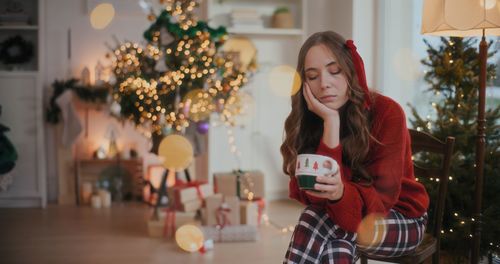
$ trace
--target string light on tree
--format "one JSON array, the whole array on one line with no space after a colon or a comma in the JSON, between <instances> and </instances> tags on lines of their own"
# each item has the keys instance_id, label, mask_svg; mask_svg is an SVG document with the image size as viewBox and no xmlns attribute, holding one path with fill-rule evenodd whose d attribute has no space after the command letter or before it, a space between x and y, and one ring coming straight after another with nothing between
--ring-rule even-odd
<instances>
[{"instance_id":1,"label":"string light on tree","mask_svg":"<svg viewBox=\"0 0 500 264\"><path fill-rule=\"evenodd\" d=\"M164 7L160 14L155 14L153 7L146 3L144 8L150 12L147 18L154 22L143 34L148 43L144 46L130 42L119 44L108 54L116 81L113 91L113 99L120 104L122 117L131 120L138 126L150 129L152 134L160 135L171 128L182 132L190 123L207 122L211 113L216 112L228 119L237 113L225 111L226 106L231 105L232 97L247 81L250 71L242 70L249 67L233 62L238 59L238 54L225 52L219 49L228 38L226 28L211 28L205 21L198 21L193 10L200 5L198 1L174 0L163 0L159 1Z\"/></svg>"},{"instance_id":2,"label":"string light on tree","mask_svg":"<svg viewBox=\"0 0 500 264\"><path fill-rule=\"evenodd\" d=\"M473 194L470 186L474 186L474 176L475 158L475 150L471 148L475 143L478 96L477 94L479 65L476 45L478 39L468 38L441 38L441 44L434 46L426 41L428 56L421 62L427 67L424 79L428 85L428 89L435 96L429 106L433 113L432 117L419 115L416 108L412 108L413 118L410 122L417 130L431 133L438 138L443 139L450 135L455 136L460 144L456 144L449 178L448 189L449 194L444 214L441 243L441 247L456 257L468 252L467 244L462 241L470 239L471 226L479 220L472 217L474 204L469 201ZM500 227L497 223L500 200L497 194L500 190L500 182L494 178L500 174L500 169L498 161L500 145L500 137L495 125L500 115L498 104L489 105L487 100L486 123L486 138L485 173L485 190L484 197L482 225L486 230L481 237L481 246L490 251L500 243ZM420 179L431 195L439 190L436 179ZM426 164L438 164L442 161L430 155L425 154L415 158L415 162L422 162ZM489 64L486 69L487 81L492 80L495 70L495 65ZM488 56L493 56L496 51L489 50ZM434 211L430 210L431 218ZM431 201L430 209L434 206Z\"/></svg>"}]
</instances>

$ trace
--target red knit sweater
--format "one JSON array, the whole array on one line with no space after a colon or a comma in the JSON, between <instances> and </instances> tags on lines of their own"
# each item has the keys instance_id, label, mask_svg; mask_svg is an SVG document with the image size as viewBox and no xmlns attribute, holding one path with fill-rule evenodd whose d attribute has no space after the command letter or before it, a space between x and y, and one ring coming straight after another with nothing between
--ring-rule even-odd
<instances>
[{"instance_id":1,"label":"red knit sweater","mask_svg":"<svg viewBox=\"0 0 500 264\"><path fill-rule=\"evenodd\" d=\"M340 167L341 176L344 186L343 196L340 200L336 201L310 196L306 192L299 190L295 176L291 179L289 185L290 197L297 200L306 205L324 206L331 219L343 229L347 231L356 232L357 228L364 216L371 213L381 213L386 215L391 208L410 218L420 217L426 212L429 204L429 199L424 186L415 180L411 157L411 145L409 133L406 126L406 119L403 109L394 100L382 95L377 95L371 109L373 117L371 133L382 145L375 143L370 145L370 149L367 157L370 161L365 168L374 180L372 186L365 187L350 181L351 177L351 170L347 165L342 163L342 146L340 145L332 149L327 146L321 141L315 153L328 156L336 160Z\"/></svg>"}]
</instances>

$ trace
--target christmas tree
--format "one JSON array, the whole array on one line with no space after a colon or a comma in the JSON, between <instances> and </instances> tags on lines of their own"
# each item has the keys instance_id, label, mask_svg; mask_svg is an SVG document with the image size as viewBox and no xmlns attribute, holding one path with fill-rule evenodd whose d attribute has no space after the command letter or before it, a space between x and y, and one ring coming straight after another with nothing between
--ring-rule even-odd
<instances>
[{"instance_id":1,"label":"christmas tree","mask_svg":"<svg viewBox=\"0 0 500 264\"><path fill-rule=\"evenodd\" d=\"M424 78L429 87L427 91L433 95L431 105L434 110L434 114L429 115L425 118L419 115L416 108L412 107L412 126L418 130L428 132L438 138L443 140L448 136L456 137L454 154L452 160L451 171L442 229L442 248L455 258L452 263L466 263L472 240L472 228L474 205L475 167L475 155L479 77L479 60L477 38L451 38L442 38L438 46L434 47L426 41L428 57L422 60L423 64L428 67ZM500 105L487 105L486 118L486 144L482 216L481 255L500 249L500 227L499 223L500 215L500 178L500 131L498 122L500 115ZM440 165L440 160L429 154L415 156L416 163ZM433 198L437 188L437 179L419 179ZM487 84L495 78L495 64L487 64ZM434 205L432 200L429 213L432 218ZM488 52L488 57L492 57L497 51Z\"/></svg>"},{"instance_id":2,"label":"christmas tree","mask_svg":"<svg viewBox=\"0 0 500 264\"><path fill-rule=\"evenodd\" d=\"M193 0L159 0L164 7L159 15L155 13L152 7L148 18L153 22L143 35L148 44L144 47L138 44L129 42L121 44L108 56L113 62L112 68L116 83L112 86L115 114L133 121L139 128L155 136L166 134L173 129L181 131L191 123L206 122L212 112L218 112L223 120L230 123L232 118L238 114L239 108L229 105L238 102L238 91L247 81L246 72L241 71L235 54L218 51L228 37L225 27L212 28L205 22L196 20L193 11L200 4Z\"/></svg>"}]
</instances>

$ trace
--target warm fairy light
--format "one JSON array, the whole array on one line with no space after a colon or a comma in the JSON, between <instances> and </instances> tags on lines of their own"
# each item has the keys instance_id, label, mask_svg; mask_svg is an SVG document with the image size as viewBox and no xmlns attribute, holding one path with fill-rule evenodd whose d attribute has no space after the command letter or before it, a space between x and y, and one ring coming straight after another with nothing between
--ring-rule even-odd
<instances>
[{"instance_id":1,"label":"warm fairy light","mask_svg":"<svg viewBox=\"0 0 500 264\"><path fill-rule=\"evenodd\" d=\"M228 38L224 34L214 37L214 33L206 29L196 29L194 34L184 34L179 38L173 37L172 33L159 28L150 30L150 44L142 46L136 43L128 42L118 45L109 56L117 84L113 94L113 99L122 106L124 116L132 121L150 136L150 132L159 134L174 129L181 132L188 126L190 121L200 121L207 120L211 113L217 112L222 118L225 125L235 126L234 118L241 112L238 102L237 93L247 81L247 72L239 69L233 54L218 51L218 47ZM197 0L161 0L170 16L172 24L177 24L185 30L198 25L193 11L199 4ZM196 89L203 95L185 99L186 94ZM241 155L236 147L230 147L236 155ZM155 14L150 14L149 19L159 19ZM168 39L169 43L164 43L164 39Z\"/></svg>"}]
</instances>

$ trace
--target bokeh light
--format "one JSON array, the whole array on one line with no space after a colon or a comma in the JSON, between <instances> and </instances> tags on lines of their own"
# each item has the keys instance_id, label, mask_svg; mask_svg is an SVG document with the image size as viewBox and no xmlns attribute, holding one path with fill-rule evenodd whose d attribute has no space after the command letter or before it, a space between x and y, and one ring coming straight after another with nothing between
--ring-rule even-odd
<instances>
[{"instance_id":1,"label":"bokeh light","mask_svg":"<svg viewBox=\"0 0 500 264\"><path fill-rule=\"evenodd\" d=\"M387 228L384 221L384 217L379 214L369 214L363 219L358 227L357 232L357 240L360 245L366 247L375 247L380 244L384 238L385 233Z\"/></svg>"},{"instance_id":2,"label":"bokeh light","mask_svg":"<svg viewBox=\"0 0 500 264\"><path fill-rule=\"evenodd\" d=\"M497 0L478 0L481 6L482 7L488 10L494 8L496 4Z\"/></svg>"},{"instance_id":3,"label":"bokeh light","mask_svg":"<svg viewBox=\"0 0 500 264\"><path fill-rule=\"evenodd\" d=\"M297 93L301 86L301 76L297 73L295 69L290 66L286 65L281 65L276 67L275 67L270 71L269 78L269 85L273 93L278 96L283 97L289 97Z\"/></svg>"},{"instance_id":4,"label":"bokeh light","mask_svg":"<svg viewBox=\"0 0 500 264\"><path fill-rule=\"evenodd\" d=\"M193 148L189 140L182 136L173 134L166 137L160 143L158 152L160 157L163 158L163 164L165 168L169 169L173 169L177 171L181 171L189 166L193 159Z\"/></svg>"},{"instance_id":5,"label":"bokeh light","mask_svg":"<svg viewBox=\"0 0 500 264\"><path fill-rule=\"evenodd\" d=\"M195 252L199 250L203 246L204 238L203 232L196 225L184 225L177 229L175 235L175 239L179 247L184 250L188 252Z\"/></svg>"},{"instance_id":6,"label":"bokeh light","mask_svg":"<svg viewBox=\"0 0 500 264\"><path fill-rule=\"evenodd\" d=\"M92 11L90 15L90 22L93 28L95 29L99 29L100 30L106 28L114 18L115 12L113 5L109 3L102 3L98 5L92 10Z\"/></svg>"}]
</instances>

